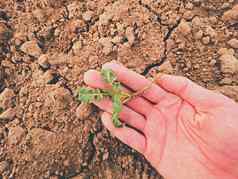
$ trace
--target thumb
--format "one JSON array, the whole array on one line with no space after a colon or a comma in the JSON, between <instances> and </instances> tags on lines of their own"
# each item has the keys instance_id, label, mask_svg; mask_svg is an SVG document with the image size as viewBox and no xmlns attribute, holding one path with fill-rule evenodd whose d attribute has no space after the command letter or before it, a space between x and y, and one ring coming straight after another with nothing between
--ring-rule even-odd
<instances>
[{"instance_id":1,"label":"thumb","mask_svg":"<svg viewBox=\"0 0 238 179\"><path fill-rule=\"evenodd\" d=\"M208 107L206 106L212 107L213 105L216 106L220 104L223 104L225 98L226 97L221 94L213 92L198 85L187 78L180 76L176 76L164 74L160 74L156 77L155 81L156 83L166 90L180 97L184 100L188 102L196 107L197 105L203 107Z\"/></svg>"}]
</instances>

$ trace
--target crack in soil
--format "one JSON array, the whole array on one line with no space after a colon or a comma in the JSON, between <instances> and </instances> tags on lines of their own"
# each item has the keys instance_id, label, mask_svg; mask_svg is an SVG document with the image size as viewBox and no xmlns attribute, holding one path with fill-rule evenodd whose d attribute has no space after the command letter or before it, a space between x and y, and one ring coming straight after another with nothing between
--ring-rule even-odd
<instances>
[{"instance_id":1,"label":"crack in soil","mask_svg":"<svg viewBox=\"0 0 238 179\"><path fill-rule=\"evenodd\" d=\"M168 24L164 24L161 19L161 15L154 10L148 5L144 3L143 4L141 0L139 0L139 4L148 10L148 11L152 13L157 17L157 21L158 21L160 25L168 27L168 31L164 36L163 40L164 44L164 49L161 57L156 61L158 61L157 63L153 63L146 66L144 70L141 74L145 76L146 75L147 75L152 68L158 67L162 65L167 59L168 50L167 49L167 40L169 40L172 34L178 26L180 23L182 18L179 18L176 23L177 24L173 25L170 29Z\"/></svg>"},{"instance_id":2,"label":"crack in soil","mask_svg":"<svg viewBox=\"0 0 238 179\"><path fill-rule=\"evenodd\" d=\"M167 42L170 38L173 33L176 29L180 23L181 22L181 18L179 19L178 19L177 23L170 28L169 28L167 33L165 35L163 39L164 45L164 49L161 57L158 61L160 62L150 64L147 66L146 66L144 70L141 74L145 76L146 75L147 75L152 68L158 67L162 65L167 59L168 50L167 47Z\"/></svg>"},{"instance_id":3,"label":"crack in soil","mask_svg":"<svg viewBox=\"0 0 238 179\"><path fill-rule=\"evenodd\" d=\"M143 4L141 0L139 0L139 5L140 5L146 9L150 12L154 14L157 18L157 21L163 26L168 26L168 25L163 23L161 17L162 16L158 13L148 5L144 3Z\"/></svg>"}]
</instances>

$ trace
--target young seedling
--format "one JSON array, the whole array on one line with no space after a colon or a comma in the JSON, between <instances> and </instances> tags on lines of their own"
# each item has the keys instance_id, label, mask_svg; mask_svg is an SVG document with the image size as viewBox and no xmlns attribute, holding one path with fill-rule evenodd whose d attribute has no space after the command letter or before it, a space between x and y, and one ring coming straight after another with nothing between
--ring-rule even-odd
<instances>
[{"instance_id":1,"label":"young seedling","mask_svg":"<svg viewBox=\"0 0 238 179\"><path fill-rule=\"evenodd\" d=\"M112 120L115 127L122 127L122 123L119 119L119 113L120 113L122 109L122 105L130 100L134 97L137 96L142 93L149 88L150 88L152 83L141 90L132 94L130 94L122 90L122 85L117 80L117 78L113 71L109 69L104 69L102 70L101 71L101 75L104 81L105 82L111 86L107 89L93 89L85 87L80 88L78 91L78 100L84 103L91 103L94 101L99 101L105 98L109 98L112 100L113 106Z\"/></svg>"}]
</instances>

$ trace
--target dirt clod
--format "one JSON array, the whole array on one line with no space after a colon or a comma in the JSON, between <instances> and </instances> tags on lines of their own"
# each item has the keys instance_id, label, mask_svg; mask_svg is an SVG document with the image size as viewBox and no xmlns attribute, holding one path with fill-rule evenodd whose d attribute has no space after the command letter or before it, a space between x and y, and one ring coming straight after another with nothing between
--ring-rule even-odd
<instances>
[{"instance_id":1,"label":"dirt clod","mask_svg":"<svg viewBox=\"0 0 238 179\"><path fill-rule=\"evenodd\" d=\"M160 65L159 72L169 74L173 74L174 69L173 68L170 62L171 61L168 61L164 62L161 66Z\"/></svg>"},{"instance_id":2,"label":"dirt clod","mask_svg":"<svg viewBox=\"0 0 238 179\"><path fill-rule=\"evenodd\" d=\"M99 39L99 43L102 45L103 49L104 50L102 50L105 55L109 55L112 51L113 49L113 45L111 39L112 38L106 37L108 38L103 38Z\"/></svg>"},{"instance_id":3,"label":"dirt clod","mask_svg":"<svg viewBox=\"0 0 238 179\"><path fill-rule=\"evenodd\" d=\"M39 65L44 69L46 69L50 68L50 64L48 59L48 55L44 55L46 54L42 55L41 55L38 60Z\"/></svg>"},{"instance_id":4,"label":"dirt clod","mask_svg":"<svg viewBox=\"0 0 238 179\"><path fill-rule=\"evenodd\" d=\"M189 35L191 32L191 28L188 22L187 22L183 20L182 20L177 28L180 33L185 36Z\"/></svg>"},{"instance_id":5,"label":"dirt clod","mask_svg":"<svg viewBox=\"0 0 238 179\"><path fill-rule=\"evenodd\" d=\"M32 41L28 41L21 45L23 46L20 47L21 51L22 51L27 54L29 55L37 58L38 57L41 55L42 51L38 44L37 45L37 41L33 40Z\"/></svg>"},{"instance_id":6,"label":"dirt clod","mask_svg":"<svg viewBox=\"0 0 238 179\"><path fill-rule=\"evenodd\" d=\"M9 39L11 34L11 33L10 29L5 25L7 24L5 24L0 21L0 40L3 40L4 41Z\"/></svg>"},{"instance_id":7,"label":"dirt clod","mask_svg":"<svg viewBox=\"0 0 238 179\"><path fill-rule=\"evenodd\" d=\"M82 14L83 19L86 21L90 21L92 18L94 13L92 12L94 11L86 11L86 12Z\"/></svg>"},{"instance_id":8,"label":"dirt clod","mask_svg":"<svg viewBox=\"0 0 238 179\"><path fill-rule=\"evenodd\" d=\"M229 73L233 74L238 72L238 59L234 56L230 54L225 54L220 57L221 65L221 71L224 73Z\"/></svg>"},{"instance_id":9,"label":"dirt clod","mask_svg":"<svg viewBox=\"0 0 238 179\"><path fill-rule=\"evenodd\" d=\"M15 94L13 90L8 88L4 88L6 89L0 94L0 107L4 109L6 109L12 106L13 102L13 98L15 97Z\"/></svg>"},{"instance_id":10,"label":"dirt clod","mask_svg":"<svg viewBox=\"0 0 238 179\"><path fill-rule=\"evenodd\" d=\"M54 71L53 70L49 70L47 71L40 76L38 80L37 80L39 84L47 84L51 83L54 79L56 75Z\"/></svg>"},{"instance_id":11,"label":"dirt clod","mask_svg":"<svg viewBox=\"0 0 238 179\"><path fill-rule=\"evenodd\" d=\"M125 33L128 40L129 45L132 46L134 44L135 38L134 31L132 27L128 27L126 30L126 33Z\"/></svg>"},{"instance_id":12,"label":"dirt clod","mask_svg":"<svg viewBox=\"0 0 238 179\"><path fill-rule=\"evenodd\" d=\"M204 37L202 39L203 44L207 45L208 44L210 43L210 37L208 36Z\"/></svg>"},{"instance_id":13,"label":"dirt clod","mask_svg":"<svg viewBox=\"0 0 238 179\"><path fill-rule=\"evenodd\" d=\"M19 126L15 126L17 127L11 127L9 128L8 139L8 144L11 145L15 145L19 143L21 141L25 134L25 132L23 128Z\"/></svg>"},{"instance_id":14,"label":"dirt clod","mask_svg":"<svg viewBox=\"0 0 238 179\"><path fill-rule=\"evenodd\" d=\"M237 49L238 49L238 39L234 39L236 38L232 39L227 42L229 46L230 45L232 48Z\"/></svg>"},{"instance_id":15,"label":"dirt clod","mask_svg":"<svg viewBox=\"0 0 238 179\"><path fill-rule=\"evenodd\" d=\"M231 9L229 10L224 13L222 18L225 22L232 23L236 23L238 20L238 5L236 5Z\"/></svg>"},{"instance_id":16,"label":"dirt clod","mask_svg":"<svg viewBox=\"0 0 238 179\"><path fill-rule=\"evenodd\" d=\"M0 114L0 120L5 120L9 121L14 119L15 116L17 111L16 108L8 108L8 109L4 111L4 112Z\"/></svg>"},{"instance_id":17,"label":"dirt clod","mask_svg":"<svg viewBox=\"0 0 238 179\"><path fill-rule=\"evenodd\" d=\"M234 53L235 53L233 49L225 48L221 48L218 50L218 54L222 56L222 55L227 54L234 55Z\"/></svg>"},{"instance_id":18,"label":"dirt clod","mask_svg":"<svg viewBox=\"0 0 238 179\"><path fill-rule=\"evenodd\" d=\"M9 166L9 162L7 161L3 161L1 162L0 163L0 171L1 175L4 171L8 170Z\"/></svg>"},{"instance_id":19,"label":"dirt clod","mask_svg":"<svg viewBox=\"0 0 238 179\"><path fill-rule=\"evenodd\" d=\"M49 140L55 137L55 134L52 132L39 128L35 128L31 129L28 135L33 139L32 142L32 143L37 145L44 141L45 140Z\"/></svg>"},{"instance_id":20,"label":"dirt clod","mask_svg":"<svg viewBox=\"0 0 238 179\"><path fill-rule=\"evenodd\" d=\"M195 39L199 40L200 39L203 37L203 32L204 31L200 30L194 34Z\"/></svg>"},{"instance_id":21,"label":"dirt clod","mask_svg":"<svg viewBox=\"0 0 238 179\"><path fill-rule=\"evenodd\" d=\"M72 49L75 54L79 54L81 49L82 49L83 45L81 40L77 41L73 44Z\"/></svg>"},{"instance_id":22,"label":"dirt clod","mask_svg":"<svg viewBox=\"0 0 238 179\"><path fill-rule=\"evenodd\" d=\"M93 106L86 104L82 103L77 107L76 111L76 115L79 119L83 120L81 119L85 119L88 118L91 113L92 107Z\"/></svg>"},{"instance_id":23,"label":"dirt clod","mask_svg":"<svg viewBox=\"0 0 238 179\"><path fill-rule=\"evenodd\" d=\"M220 87L217 89L217 90L223 94L231 98L232 98L238 102L238 95L237 97L238 90L238 86L234 86L227 85Z\"/></svg>"}]
</instances>

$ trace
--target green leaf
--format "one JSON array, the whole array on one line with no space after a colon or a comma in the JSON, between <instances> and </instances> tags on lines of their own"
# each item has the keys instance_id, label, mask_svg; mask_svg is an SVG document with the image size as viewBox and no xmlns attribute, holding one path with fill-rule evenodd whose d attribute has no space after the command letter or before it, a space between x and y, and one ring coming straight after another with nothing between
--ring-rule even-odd
<instances>
[{"instance_id":1,"label":"green leaf","mask_svg":"<svg viewBox=\"0 0 238 179\"><path fill-rule=\"evenodd\" d=\"M112 117L113 123L115 127L122 127L122 124L119 119L119 113L121 112L122 108L122 103L120 98L121 98L120 94L114 94L116 95L112 96L113 104L113 112Z\"/></svg>"},{"instance_id":2,"label":"green leaf","mask_svg":"<svg viewBox=\"0 0 238 179\"><path fill-rule=\"evenodd\" d=\"M112 85L113 90L117 93L119 93L121 90L121 86L120 82L114 82Z\"/></svg>"},{"instance_id":3,"label":"green leaf","mask_svg":"<svg viewBox=\"0 0 238 179\"><path fill-rule=\"evenodd\" d=\"M113 84L116 80L116 76L112 70L110 69L102 69L101 71L101 75L103 78L103 79L105 82L110 84L113 85Z\"/></svg>"},{"instance_id":4,"label":"green leaf","mask_svg":"<svg viewBox=\"0 0 238 179\"><path fill-rule=\"evenodd\" d=\"M93 101L98 101L102 99L103 99L104 95L104 93L99 89L95 89L85 88L83 87L79 89L78 96L78 100L80 100L82 102L87 103L91 103Z\"/></svg>"},{"instance_id":5,"label":"green leaf","mask_svg":"<svg viewBox=\"0 0 238 179\"><path fill-rule=\"evenodd\" d=\"M119 113L113 112L112 116L112 120L115 127L120 128L118 127L122 127L122 124L119 119Z\"/></svg>"},{"instance_id":6,"label":"green leaf","mask_svg":"<svg viewBox=\"0 0 238 179\"><path fill-rule=\"evenodd\" d=\"M113 103L113 108L114 112L118 112L117 113L121 112L122 108L122 105L121 98L120 94L116 94L112 97Z\"/></svg>"},{"instance_id":7,"label":"green leaf","mask_svg":"<svg viewBox=\"0 0 238 179\"><path fill-rule=\"evenodd\" d=\"M88 136L88 140L89 142L93 142L95 135L96 134L90 131Z\"/></svg>"}]
</instances>

